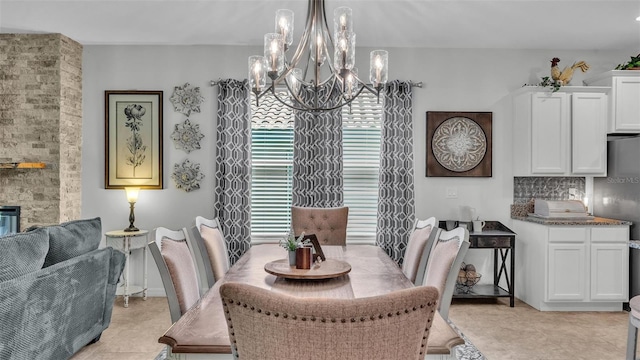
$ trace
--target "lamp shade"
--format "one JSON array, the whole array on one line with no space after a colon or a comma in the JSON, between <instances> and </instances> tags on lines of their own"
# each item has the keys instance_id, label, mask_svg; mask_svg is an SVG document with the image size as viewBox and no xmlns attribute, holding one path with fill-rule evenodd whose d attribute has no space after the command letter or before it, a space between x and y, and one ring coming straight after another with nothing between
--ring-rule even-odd
<instances>
[{"instance_id":1,"label":"lamp shade","mask_svg":"<svg viewBox=\"0 0 640 360\"><path fill-rule=\"evenodd\" d=\"M284 68L284 41L282 35L278 33L268 33L264 35L264 56L267 63L269 72L281 73Z\"/></svg>"},{"instance_id":2,"label":"lamp shade","mask_svg":"<svg viewBox=\"0 0 640 360\"><path fill-rule=\"evenodd\" d=\"M293 41L293 36L294 14L292 10L286 9L280 9L276 11L276 15L275 32L281 34L283 38L285 48L289 47Z\"/></svg>"},{"instance_id":3,"label":"lamp shade","mask_svg":"<svg viewBox=\"0 0 640 360\"><path fill-rule=\"evenodd\" d=\"M351 8L345 7L339 7L334 10L334 34L337 38L337 34L341 32L352 32L353 30L352 12Z\"/></svg>"},{"instance_id":4,"label":"lamp shade","mask_svg":"<svg viewBox=\"0 0 640 360\"><path fill-rule=\"evenodd\" d=\"M138 187L125 187L126 194L127 200L130 203L134 203L137 201L140 188Z\"/></svg>"},{"instance_id":5,"label":"lamp shade","mask_svg":"<svg viewBox=\"0 0 640 360\"><path fill-rule=\"evenodd\" d=\"M384 50L375 50L370 53L370 81L374 86L383 85L387 82L388 78L388 52Z\"/></svg>"},{"instance_id":6,"label":"lamp shade","mask_svg":"<svg viewBox=\"0 0 640 360\"><path fill-rule=\"evenodd\" d=\"M250 88L260 92L266 85L267 71L267 65L264 56L250 56L249 59L249 80Z\"/></svg>"},{"instance_id":7,"label":"lamp shade","mask_svg":"<svg viewBox=\"0 0 640 360\"><path fill-rule=\"evenodd\" d=\"M355 62L355 47L356 35L352 32L344 31L336 34L337 47L335 45L334 60L334 67L339 70L342 69L353 69Z\"/></svg>"}]
</instances>

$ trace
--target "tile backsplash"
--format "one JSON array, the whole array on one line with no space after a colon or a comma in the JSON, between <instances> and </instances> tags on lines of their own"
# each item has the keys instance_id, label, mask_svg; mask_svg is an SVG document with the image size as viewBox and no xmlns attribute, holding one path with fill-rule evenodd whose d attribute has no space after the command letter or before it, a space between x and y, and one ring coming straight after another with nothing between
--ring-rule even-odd
<instances>
[{"instance_id":1,"label":"tile backsplash","mask_svg":"<svg viewBox=\"0 0 640 360\"><path fill-rule=\"evenodd\" d=\"M531 198L535 198L549 200L567 200L571 199L569 192L570 188L576 188L576 199L582 199L585 195L585 177L514 177L514 195L513 204L523 204L528 202Z\"/></svg>"}]
</instances>

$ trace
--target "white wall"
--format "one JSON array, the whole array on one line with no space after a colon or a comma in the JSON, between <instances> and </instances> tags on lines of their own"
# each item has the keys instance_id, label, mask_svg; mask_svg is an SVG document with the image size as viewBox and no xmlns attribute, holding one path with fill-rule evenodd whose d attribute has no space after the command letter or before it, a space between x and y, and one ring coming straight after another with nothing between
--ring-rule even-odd
<instances>
[{"instance_id":1,"label":"white wall","mask_svg":"<svg viewBox=\"0 0 640 360\"><path fill-rule=\"evenodd\" d=\"M390 78L424 82L423 89L415 88L413 98L416 201L416 215L420 218L435 216L439 219L460 219L460 206L473 206L482 219L497 220L509 226L509 206L512 202L513 192L511 137L512 128L507 95L524 84L538 83L541 76L548 76L551 57L559 57L561 67L583 59L592 66L586 74L575 72L572 85L582 85L582 79L611 69L629 56L624 52L525 50L427 49L394 48L389 50ZM133 89L164 90L164 190L142 190L135 209L137 227L151 230L158 226L176 229L190 225L196 215L213 217L216 102L217 88L209 86L209 81L224 78L242 79L246 77L247 56L262 53L262 48L214 46L85 46L83 57L83 164L82 214L84 218L101 216L104 231L128 227L128 207L123 190L104 190L104 91ZM425 176L426 111L493 111L493 176L489 178L437 178ZM174 111L169 99L174 87L186 83L200 87L205 100L201 112L190 116L191 123L197 123L205 136L201 143L202 149L187 154L175 148L170 136L175 125L183 121L185 116ZM189 193L176 189L171 178L173 164L186 159L199 163L205 176L200 189ZM471 250L467 257L485 276L482 282L490 282L492 258L487 251ZM162 294L164 290L154 263L150 258L148 267L150 294ZM371 49L357 49L357 67L368 70L368 54ZM132 256L132 271L141 272L142 262L139 256ZM457 188L458 199L445 198L446 187Z\"/></svg>"}]
</instances>

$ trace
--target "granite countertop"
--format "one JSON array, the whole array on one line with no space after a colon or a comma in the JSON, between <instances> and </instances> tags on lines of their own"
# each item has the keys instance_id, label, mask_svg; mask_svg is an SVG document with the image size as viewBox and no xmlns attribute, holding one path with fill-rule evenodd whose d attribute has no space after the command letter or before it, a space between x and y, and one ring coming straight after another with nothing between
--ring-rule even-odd
<instances>
[{"instance_id":1,"label":"granite countertop","mask_svg":"<svg viewBox=\"0 0 640 360\"><path fill-rule=\"evenodd\" d=\"M545 219L527 216L528 217L517 216L513 216L510 218L517 220L530 222L539 224L544 225L562 225L591 226L624 225L629 225L633 224L629 221L619 220L597 217L591 220L584 220L566 219L568 220Z\"/></svg>"},{"instance_id":2,"label":"granite countertop","mask_svg":"<svg viewBox=\"0 0 640 360\"><path fill-rule=\"evenodd\" d=\"M640 249L640 240L630 240L629 243L629 247L632 248L636 249Z\"/></svg>"}]
</instances>

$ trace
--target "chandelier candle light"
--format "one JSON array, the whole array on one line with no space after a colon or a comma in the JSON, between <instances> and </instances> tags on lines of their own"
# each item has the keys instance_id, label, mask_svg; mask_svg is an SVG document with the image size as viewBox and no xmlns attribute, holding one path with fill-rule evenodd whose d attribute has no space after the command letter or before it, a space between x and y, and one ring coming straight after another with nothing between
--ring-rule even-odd
<instances>
[{"instance_id":1,"label":"chandelier candle light","mask_svg":"<svg viewBox=\"0 0 640 360\"><path fill-rule=\"evenodd\" d=\"M129 223L130 223L128 228L124 229L125 232L130 232L139 231L139 229L134 226L135 217L134 212L134 206L138 198L140 188L136 187L125 187L126 194L127 200L130 205Z\"/></svg>"},{"instance_id":2,"label":"chandelier candle light","mask_svg":"<svg viewBox=\"0 0 640 360\"><path fill-rule=\"evenodd\" d=\"M347 7L337 7L334 12L334 27L333 38L329 33L324 0L309 0L306 24L300 42L290 60L284 55L293 43L293 33L294 15L291 10L281 9L276 11L275 32L264 35L264 56L249 56L249 84L256 97L256 103L265 94L270 93L283 104L296 110L315 112L334 110L349 104L365 89L379 97L380 91L388 79L388 52L384 50L375 50L370 53L370 84L366 84L359 78L355 63L355 51L356 35L353 31L352 10ZM286 89L291 100L284 99L276 92L276 87ZM303 99L300 95L303 89L312 93L312 103ZM267 76L272 81L267 87ZM339 97L339 101L329 100ZM333 62L329 57L333 53ZM326 91L321 90L326 87Z\"/></svg>"}]
</instances>

